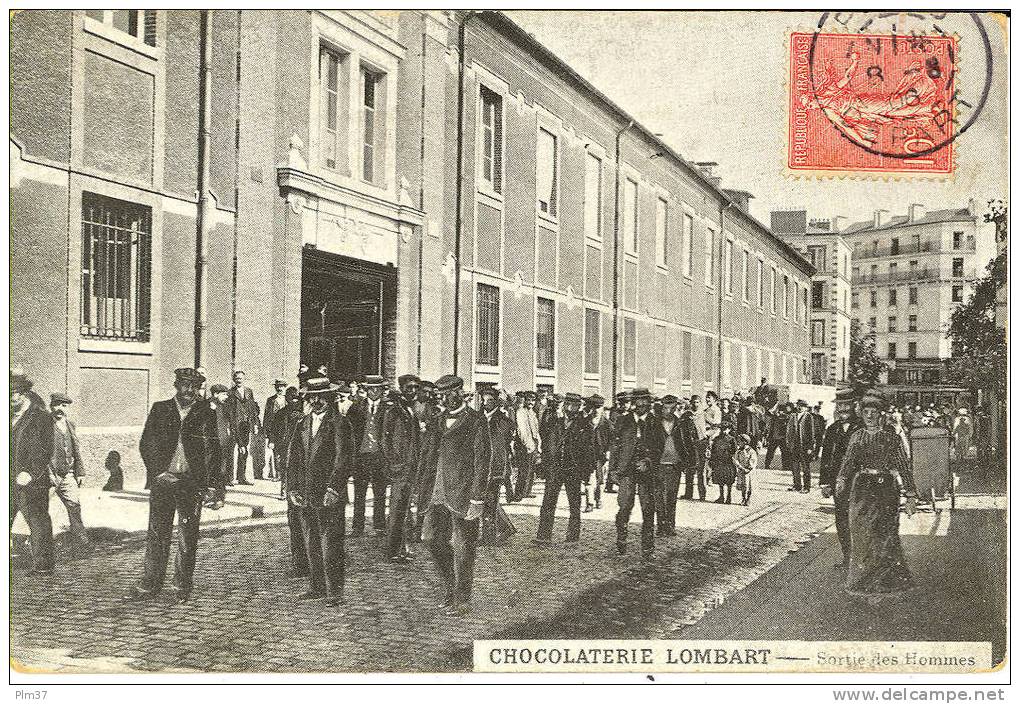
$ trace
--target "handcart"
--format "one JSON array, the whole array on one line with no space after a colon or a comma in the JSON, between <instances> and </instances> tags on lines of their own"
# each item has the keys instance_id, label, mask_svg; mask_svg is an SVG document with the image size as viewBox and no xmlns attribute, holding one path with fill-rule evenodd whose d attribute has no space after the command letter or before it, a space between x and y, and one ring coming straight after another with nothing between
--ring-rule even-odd
<instances>
[{"instance_id":1,"label":"handcart","mask_svg":"<svg viewBox=\"0 0 1020 704\"><path fill-rule=\"evenodd\" d=\"M955 509L955 476L952 470L950 446L950 431L944 428L924 426L911 429L909 435L910 453L915 482L918 493L918 500L923 503L930 503L933 511L938 511L937 502L946 500L947 492L950 503L950 510Z\"/></svg>"}]
</instances>

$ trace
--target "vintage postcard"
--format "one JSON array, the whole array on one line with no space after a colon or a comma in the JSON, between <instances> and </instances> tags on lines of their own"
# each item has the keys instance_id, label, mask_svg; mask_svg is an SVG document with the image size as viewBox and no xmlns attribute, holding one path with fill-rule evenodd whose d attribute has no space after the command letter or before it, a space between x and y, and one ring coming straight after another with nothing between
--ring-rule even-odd
<instances>
[{"instance_id":1,"label":"vintage postcard","mask_svg":"<svg viewBox=\"0 0 1020 704\"><path fill-rule=\"evenodd\" d=\"M17 9L10 14L10 676L22 699L42 699L34 684L181 682L413 681L436 676L471 682L610 681L707 683L904 682L939 676L983 691L1008 680L1007 426L1009 12L355 9L222 6L199 9Z\"/></svg>"}]
</instances>

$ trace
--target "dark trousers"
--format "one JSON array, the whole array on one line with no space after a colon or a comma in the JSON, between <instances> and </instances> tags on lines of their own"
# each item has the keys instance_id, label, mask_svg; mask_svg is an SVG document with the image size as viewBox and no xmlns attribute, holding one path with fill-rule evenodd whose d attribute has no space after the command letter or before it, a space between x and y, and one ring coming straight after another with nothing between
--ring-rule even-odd
<instances>
[{"instance_id":1,"label":"dark trousers","mask_svg":"<svg viewBox=\"0 0 1020 704\"><path fill-rule=\"evenodd\" d=\"M287 513L287 518L290 535L291 564L294 571L300 573L309 573L309 559L305 543L304 532L301 521L301 508L288 502Z\"/></svg>"},{"instance_id":2,"label":"dark trousers","mask_svg":"<svg viewBox=\"0 0 1020 704\"><path fill-rule=\"evenodd\" d=\"M232 458L233 446L231 445L222 453L219 471L210 478L210 486L212 490L213 499L217 501L225 501L225 489L227 480L232 476Z\"/></svg>"},{"instance_id":3,"label":"dark trousers","mask_svg":"<svg viewBox=\"0 0 1020 704\"><path fill-rule=\"evenodd\" d=\"M696 441L696 465L686 468L685 473L685 489L683 498L689 500L693 499L695 477L697 480L698 499L704 500L706 495L705 470L706 459L704 455L708 442L707 440Z\"/></svg>"},{"instance_id":4,"label":"dark trousers","mask_svg":"<svg viewBox=\"0 0 1020 704\"><path fill-rule=\"evenodd\" d=\"M407 522L413 489L413 483L407 476L393 480L390 490L390 508L387 520L387 534L386 553L387 557L393 557L407 551Z\"/></svg>"},{"instance_id":5,"label":"dark trousers","mask_svg":"<svg viewBox=\"0 0 1020 704\"><path fill-rule=\"evenodd\" d=\"M49 513L49 483L42 484L37 482L27 487L17 487L16 492L16 498L17 506L27 522L30 532L30 540L34 570L51 570L54 565L54 550L52 522Z\"/></svg>"},{"instance_id":6,"label":"dark trousers","mask_svg":"<svg viewBox=\"0 0 1020 704\"><path fill-rule=\"evenodd\" d=\"M468 521L450 511L445 505L431 505L425 515L422 538L429 550L442 583L445 598L450 599L455 604L465 604L470 602L477 542L479 535L479 520Z\"/></svg>"},{"instance_id":7,"label":"dark trousers","mask_svg":"<svg viewBox=\"0 0 1020 704\"><path fill-rule=\"evenodd\" d=\"M504 483L500 482L486 491L485 504L481 524L479 544L497 544L516 532L516 528L500 504L500 494ZM512 489L506 484L506 499L508 503L512 501Z\"/></svg>"},{"instance_id":8,"label":"dark trousers","mask_svg":"<svg viewBox=\"0 0 1020 704\"><path fill-rule=\"evenodd\" d=\"M141 586L144 591L157 592L163 587L169 557L175 514L178 518L177 543L177 554L175 558L174 585L185 594L192 590L203 495L190 485L166 487L155 481L150 494L150 511L144 562L144 573Z\"/></svg>"},{"instance_id":9,"label":"dark trousers","mask_svg":"<svg viewBox=\"0 0 1020 704\"><path fill-rule=\"evenodd\" d=\"M570 470L562 471L551 466L546 480L540 514L537 536L539 540L550 540L552 532L555 511L562 486L566 488L567 497L569 508L569 517L566 536L566 542L574 542L579 540L580 526L580 512L581 484L579 475Z\"/></svg>"},{"instance_id":10,"label":"dark trousers","mask_svg":"<svg viewBox=\"0 0 1020 704\"><path fill-rule=\"evenodd\" d=\"M526 452L521 454L516 486L514 487L515 500L519 500L532 494L535 475L535 453L528 453Z\"/></svg>"},{"instance_id":11,"label":"dark trousers","mask_svg":"<svg viewBox=\"0 0 1020 704\"><path fill-rule=\"evenodd\" d=\"M789 468L793 476L793 488L796 490L811 488L811 479L810 458L807 456L791 452L789 464ZM784 466L788 463L784 462Z\"/></svg>"},{"instance_id":12,"label":"dark trousers","mask_svg":"<svg viewBox=\"0 0 1020 704\"><path fill-rule=\"evenodd\" d=\"M654 549L655 513L654 478L650 473L637 478L632 475L619 477L618 496L618 511L616 517L617 541L619 545L626 545L630 518L636 496L639 500L642 517L641 540L642 553L650 553Z\"/></svg>"},{"instance_id":13,"label":"dark trousers","mask_svg":"<svg viewBox=\"0 0 1020 704\"><path fill-rule=\"evenodd\" d=\"M664 533L671 533L675 531L676 509L680 480L680 466L676 464L659 465L659 479L657 483L656 508L659 529Z\"/></svg>"},{"instance_id":14,"label":"dark trousers","mask_svg":"<svg viewBox=\"0 0 1020 704\"><path fill-rule=\"evenodd\" d=\"M786 453L786 449L785 440L779 439L774 439L770 438L768 441L764 467L766 469L771 469L771 465L775 454L776 449L779 449L782 456L785 457Z\"/></svg>"},{"instance_id":15,"label":"dark trousers","mask_svg":"<svg viewBox=\"0 0 1020 704\"><path fill-rule=\"evenodd\" d=\"M353 534L360 534L364 532L366 513L366 501L369 484L372 488L373 508L373 527L382 530L386 530L386 490L389 482L383 455L359 455L355 460L354 487L354 512L352 524Z\"/></svg>"},{"instance_id":16,"label":"dark trousers","mask_svg":"<svg viewBox=\"0 0 1020 704\"><path fill-rule=\"evenodd\" d=\"M309 563L309 572L311 592L325 592L327 598L342 598L344 585L345 549L345 506L341 504L333 507L306 507L301 509L301 523L306 551Z\"/></svg>"}]
</instances>

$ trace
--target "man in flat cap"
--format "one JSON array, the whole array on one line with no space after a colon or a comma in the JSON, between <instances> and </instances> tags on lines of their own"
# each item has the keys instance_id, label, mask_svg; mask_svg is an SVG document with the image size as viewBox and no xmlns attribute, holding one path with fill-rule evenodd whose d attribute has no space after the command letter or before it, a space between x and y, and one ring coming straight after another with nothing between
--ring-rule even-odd
<instances>
[{"instance_id":1,"label":"man in flat cap","mask_svg":"<svg viewBox=\"0 0 1020 704\"><path fill-rule=\"evenodd\" d=\"M563 405L563 415L554 417L547 422L546 451L543 461L546 467L546 482L540 514L536 543L551 543L554 514L561 489L566 488L569 511L566 542L575 542L579 541L581 483L594 472L596 460L593 433L589 419L580 412L583 400L579 394L567 393Z\"/></svg>"},{"instance_id":2,"label":"man in flat cap","mask_svg":"<svg viewBox=\"0 0 1020 704\"><path fill-rule=\"evenodd\" d=\"M619 486L618 502L619 508L616 518L617 536L617 547L620 554L626 553L628 528L635 497L639 498L642 517L641 546L643 557L650 557L654 550L655 524L655 510L654 473L658 458L654 455L652 423L656 421L650 413L651 395L647 389L637 388L631 394L632 410L620 418L617 424L613 450L611 454L613 467Z\"/></svg>"},{"instance_id":3,"label":"man in flat cap","mask_svg":"<svg viewBox=\"0 0 1020 704\"><path fill-rule=\"evenodd\" d=\"M414 558L407 545L407 538L405 530L420 457L421 429L415 406L421 383L415 374L404 374L398 377L399 394L389 403L384 406L383 431L383 452L386 459L390 489L390 509L387 518L387 536L385 554L389 560L399 563L405 563Z\"/></svg>"},{"instance_id":4,"label":"man in flat cap","mask_svg":"<svg viewBox=\"0 0 1020 704\"><path fill-rule=\"evenodd\" d=\"M348 479L350 475L353 449L350 422L334 410L334 397L339 387L324 377L313 377L306 381L301 392L308 403L310 412L303 417L291 438L287 454L288 500L300 509L302 531L309 564L310 589L298 597L303 600L325 598L327 606L336 607L343 602L345 556L344 538Z\"/></svg>"},{"instance_id":5,"label":"man in flat cap","mask_svg":"<svg viewBox=\"0 0 1020 704\"><path fill-rule=\"evenodd\" d=\"M479 520L483 514L489 467L485 459L489 456L487 430L480 414L465 403L462 395L463 381L455 375L446 375L437 380L436 386L443 399L444 411L430 425L427 431L422 454L423 485L429 494L423 528L422 539L428 547L442 582L444 592L441 608L459 616L469 612L476 547L479 534Z\"/></svg>"},{"instance_id":6,"label":"man in flat cap","mask_svg":"<svg viewBox=\"0 0 1020 704\"><path fill-rule=\"evenodd\" d=\"M540 461L542 448L539 419L535 409L537 395L531 391L525 391L520 397L520 402L515 414L516 433L515 438L515 454L519 466L517 484L514 488L514 498L517 502L523 498L534 498L533 487L536 464Z\"/></svg>"},{"instance_id":7,"label":"man in flat cap","mask_svg":"<svg viewBox=\"0 0 1020 704\"><path fill-rule=\"evenodd\" d=\"M606 464L608 459L613 431L612 423L607 416L604 409L605 401L604 397L596 393L585 400L585 414L592 426L593 440L596 460L594 475L594 487L593 491L591 477L584 485L585 505L583 511L588 512L602 507L602 496L603 484L606 480Z\"/></svg>"},{"instance_id":8,"label":"man in flat cap","mask_svg":"<svg viewBox=\"0 0 1020 704\"><path fill-rule=\"evenodd\" d=\"M39 398L32 390L32 383L22 371L12 369L10 381L11 434L10 454L12 462L10 477L11 493L11 524L13 524L17 511L21 512L29 527L33 564L30 574L45 575L52 573L54 564L52 522L49 513L49 491L51 484L49 466L53 454L54 440L53 422L43 406L32 401L32 397Z\"/></svg>"},{"instance_id":9,"label":"man in flat cap","mask_svg":"<svg viewBox=\"0 0 1020 704\"><path fill-rule=\"evenodd\" d=\"M220 510L225 504L225 490L227 481L231 478L231 461L234 442L233 432L234 424L231 415L231 407L227 402L229 390L225 385L216 383L209 388L210 393L209 404L216 417L217 436L220 448L220 460L215 472L209 477L210 491L205 505L214 510Z\"/></svg>"},{"instance_id":10,"label":"man in flat cap","mask_svg":"<svg viewBox=\"0 0 1020 704\"><path fill-rule=\"evenodd\" d=\"M174 579L175 597L178 602L187 602L192 589L202 503L210 479L218 470L221 454L215 415L207 401L197 397L205 378L193 368L180 368L175 371L175 397L154 403L146 420L139 446L141 456L150 480L150 509L143 577L130 596L136 600L153 599L163 588L176 513L178 518L177 549Z\"/></svg>"},{"instance_id":11,"label":"man in flat cap","mask_svg":"<svg viewBox=\"0 0 1020 704\"><path fill-rule=\"evenodd\" d=\"M269 467L268 480L280 480L280 469L277 467L273 440L269 436L269 428L276 413L283 410L287 404L285 394L288 382L279 376L273 383L275 393L266 400L263 412L262 428L267 445L267 463Z\"/></svg>"},{"instance_id":12,"label":"man in flat cap","mask_svg":"<svg viewBox=\"0 0 1020 704\"><path fill-rule=\"evenodd\" d=\"M80 454L75 425L67 416L72 400L66 393L52 393L50 404L50 413L53 420L53 452L49 467L51 483L55 488L55 493L64 505L68 515L70 530L79 550L85 549L90 542L83 522L79 489L85 479L85 471Z\"/></svg>"},{"instance_id":13,"label":"man in flat cap","mask_svg":"<svg viewBox=\"0 0 1020 704\"><path fill-rule=\"evenodd\" d=\"M366 516L366 499L369 485L371 485L373 502L372 523L375 531L386 532L386 492L389 481L383 444L383 423L388 402L384 397L387 381L380 375L367 375L359 385L365 392L365 397L356 399L346 414L352 428L354 447L354 512L352 524L352 536L361 536L364 531Z\"/></svg>"},{"instance_id":14,"label":"man in flat cap","mask_svg":"<svg viewBox=\"0 0 1020 704\"><path fill-rule=\"evenodd\" d=\"M678 398L671 393L662 397L662 407L649 425L651 438L650 443L654 457L659 457L656 475L656 512L658 524L658 534L662 536L675 536L676 508L682 471L696 466L697 458L696 431L690 418L682 419L677 415Z\"/></svg>"},{"instance_id":15,"label":"man in flat cap","mask_svg":"<svg viewBox=\"0 0 1020 704\"><path fill-rule=\"evenodd\" d=\"M848 385L841 385L836 391L836 417L826 430L823 438L819 482L823 497L827 498L831 495L834 499L837 535L841 545L843 560L835 567L845 570L849 562L850 552L849 509L846 495L835 496L834 489L836 480L851 437L855 432L863 427L863 423L855 411L855 400L852 388Z\"/></svg>"}]
</instances>

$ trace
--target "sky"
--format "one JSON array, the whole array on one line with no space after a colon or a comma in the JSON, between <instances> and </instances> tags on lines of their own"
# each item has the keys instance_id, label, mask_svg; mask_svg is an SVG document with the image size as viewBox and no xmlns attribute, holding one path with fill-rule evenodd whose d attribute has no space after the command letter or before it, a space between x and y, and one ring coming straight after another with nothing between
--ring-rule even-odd
<instances>
[{"instance_id":1,"label":"sky","mask_svg":"<svg viewBox=\"0 0 1020 704\"><path fill-rule=\"evenodd\" d=\"M833 179L796 178L784 174L787 140L786 90L789 67L787 40L790 31L811 31L820 20L817 12L656 12L510 11L508 15L646 127L657 133L688 161L717 161L723 187L752 192L751 213L767 224L771 209L807 208L811 217L849 216L851 222L871 219L876 208L904 215L910 203L923 203L929 210L964 206L974 197L982 214L989 199L1008 199L1008 86L1005 33L993 17L981 15L992 46L992 84L986 104L969 129L956 139L956 170L952 178L874 179L847 178ZM946 30L960 33L960 84L975 105L987 63L973 20L961 14L940 20ZM901 28L922 20L901 17ZM926 17L920 32L935 20Z\"/></svg>"}]
</instances>

